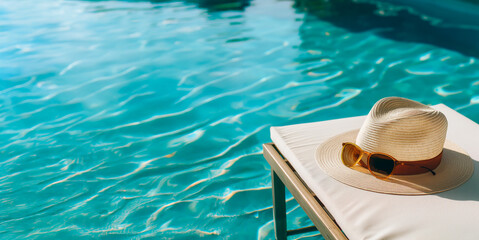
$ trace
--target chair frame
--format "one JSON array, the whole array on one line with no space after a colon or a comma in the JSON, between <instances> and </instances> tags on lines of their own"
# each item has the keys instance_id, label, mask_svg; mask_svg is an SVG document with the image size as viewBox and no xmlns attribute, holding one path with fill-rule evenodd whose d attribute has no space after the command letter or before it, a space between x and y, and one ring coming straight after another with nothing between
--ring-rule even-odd
<instances>
[{"instance_id":1,"label":"chair frame","mask_svg":"<svg viewBox=\"0 0 479 240\"><path fill-rule=\"evenodd\" d=\"M287 159L284 158L273 143L263 144L263 155L271 167L273 196L273 206L274 226L275 236L277 240L286 240L288 236L312 231L319 230L323 237L328 240L344 240L348 239L344 234L339 226L323 204L319 199L304 182L299 175L294 169ZM289 188L288 189L311 220L315 226L291 230L287 230L285 192L285 187Z\"/></svg>"}]
</instances>

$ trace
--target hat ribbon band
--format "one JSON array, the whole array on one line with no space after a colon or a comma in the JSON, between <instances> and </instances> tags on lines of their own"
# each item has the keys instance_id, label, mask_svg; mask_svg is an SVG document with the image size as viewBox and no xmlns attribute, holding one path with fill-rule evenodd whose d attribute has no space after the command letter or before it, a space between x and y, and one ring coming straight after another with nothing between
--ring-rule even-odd
<instances>
[{"instance_id":1,"label":"hat ribbon band","mask_svg":"<svg viewBox=\"0 0 479 240\"><path fill-rule=\"evenodd\" d=\"M441 153L435 157L434 157L430 159L414 161L398 161L396 162L399 164L395 165L392 175L412 175L430 172L430 170L434 170L440 164L442 157L443 151L441 151ZM366 164L362 160L359 162L362 167L368 168Z\"/></svg>"}]
</instances>

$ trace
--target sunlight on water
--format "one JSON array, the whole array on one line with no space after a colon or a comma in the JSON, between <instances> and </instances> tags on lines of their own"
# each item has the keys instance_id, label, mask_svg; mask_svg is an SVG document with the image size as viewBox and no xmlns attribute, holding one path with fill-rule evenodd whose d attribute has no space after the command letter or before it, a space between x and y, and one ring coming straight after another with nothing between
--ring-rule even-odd
<instances>
[{"instance_id":1,"label":"sunlight on water","mask_svg":"<svg viewBox=\"0 0 479 240\"><path fill-rule=\"evenodd\" d=\"M403 7L378 6L372 1L279 1L273 0L251 1L27 1L8 0L0 2L0 204L0 239L199 239L273 239L270 168L262 156L262 143L270 142L269 127L367 114L372 104L382 97L395 95L414 99L427 104L444 103L479 122L479 51L477 27L443 22ZM287 202L289 228L305 227L313 224L289 194ZM318 232L298 236L298 239L323 239Z\"/></svg>"}]
</instances>

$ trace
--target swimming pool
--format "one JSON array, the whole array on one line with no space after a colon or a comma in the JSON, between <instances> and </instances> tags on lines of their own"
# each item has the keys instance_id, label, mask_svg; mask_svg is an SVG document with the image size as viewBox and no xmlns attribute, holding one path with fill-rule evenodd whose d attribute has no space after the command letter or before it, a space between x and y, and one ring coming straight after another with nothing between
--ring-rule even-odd
<instances>
[{"instance_id":1,"label":"swimming pool","mask_svg":"<svg viewBox=\"0 0 479 240\"><path fill-rule=\"evenodd\" d=\"M0 200L0 238L5 239L68 239L73 238L116 239L272 239L271 185L269 167L263 158L261 144L269 141L269 127L367 114L373 103L384 96L402 96L430 104L444 103L475 121L479 122L479 75L477 26L466 21L452 22L440 15L425 15L414 8L400 7L377 1L276 1L272 0L208 1L20 1L7 0L0 3ZM288 225L293 228L312 224L292 198L288 196ZM308 239L321 238L316 232L302 236Z\"/></svg>"}]
</instances>

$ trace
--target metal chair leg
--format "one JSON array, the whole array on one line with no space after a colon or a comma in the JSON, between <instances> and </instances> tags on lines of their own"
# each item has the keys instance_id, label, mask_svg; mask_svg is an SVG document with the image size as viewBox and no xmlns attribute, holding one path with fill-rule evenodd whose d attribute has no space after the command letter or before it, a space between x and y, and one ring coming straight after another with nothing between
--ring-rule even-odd
<instances>
[{"instance_id":1,"label":"metal chair leg","mask_svg":"<svg viewBox=\"0 0 479 240\"><path fill-rule=\"evenodd\" d=\"M275 238L278 240L287 240L287 230L286 211L285 190L285 186L276 173L271 169L272 175L272 181L273 203L274 229L275 233Z\"/></svg>"}]
</instances>

